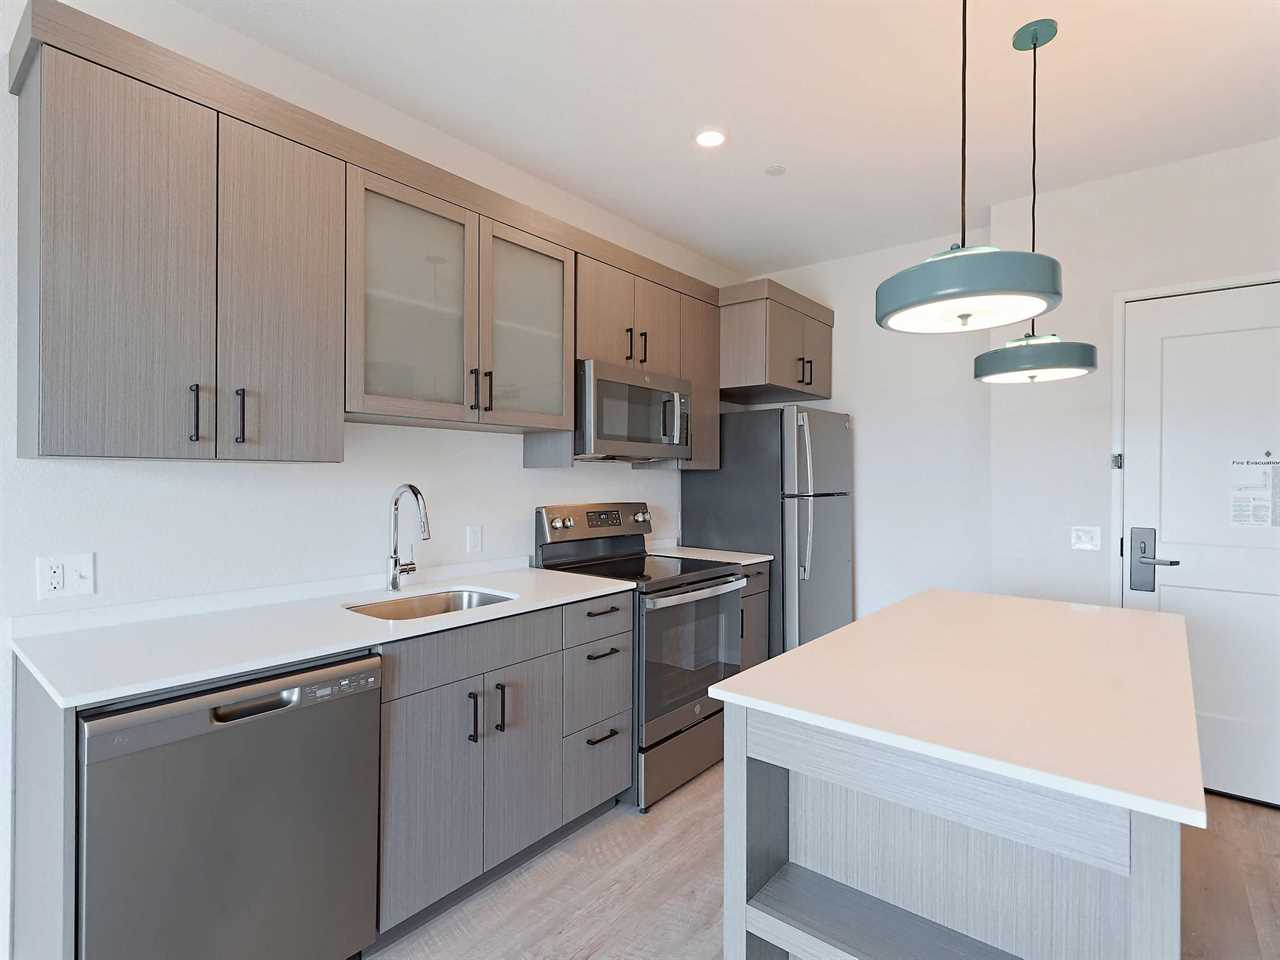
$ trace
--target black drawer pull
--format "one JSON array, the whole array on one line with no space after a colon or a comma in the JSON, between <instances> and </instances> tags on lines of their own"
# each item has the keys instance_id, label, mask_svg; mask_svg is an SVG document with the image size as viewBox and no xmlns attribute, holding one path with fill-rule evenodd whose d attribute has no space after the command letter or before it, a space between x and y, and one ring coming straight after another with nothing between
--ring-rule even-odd
<instances>
[{"instance_id":1,"label":"black drawer pull","mask_svg":"<svg viewBox=\"0 0 1280 960\"><path fill-rule=\"evenodd\" d=\"M643 364L648 362L648 331L641 331L640 336L642 354L638 362Z\"/></svg>"},{"instance_id":2,"label":"black drawer pull","mask_svg":"<svg viewBox=\"0 0 1280 960\"><path fill-rule=\"evenodd\" d=\"M611 728L607 734L601 737L594 739L587 738L586 743L589 746L594 746L604 742L618 735L619 731L616 729Z\"/></svg>"},{"instance_id":3,"label":"black drawer pull","mask_svg":"<svg viewBox=\"0 0 1280 960\"><path fill-rule=\"evenodd\" d=\"M807 369L807 376L805 382L806 385L814 385L814 363L812 359L806 359L805 362Z\"/></svg>"},{"instance_id":4,"label":"black drawer pull","mask_svg":"<svg viewBox=\"0 0 1280 960\"><path fill-rule=\"evenodd\" d=\"M748 572L748 576L752 577L756 577L766 575L767 570L759 570L755 571Z\"/></svg>"},{"instance_id":5,"label":"black drawer pull","mask_svg":"<svg viewBox=\"0 0 1280 960\"><path fill-rule=\"evenodd\" d=\"M194 383L189 386L189 390L193 396L194 414L193 427L193 431L188 438L190 442L199 442L200 416L200 408L199 385Z\"/></svg>"},{"instance_id":6,"label":"black drawer pull","mask_svg":"<svg viewBox=\"0 0 1280 960\"><path fill-rule=\"evenodd\" d=\"M495 729L500 732L505 732L506 728L506 685L502 683L497 683L494 688L500 693L500 715L499 722L495 725Z\"/></svg>"},{"instance_id":7,"label":"black drawer pull","mask_svg":"<svg viewBox=\"0 0 1280 960\"><path fill-rule=\"evenodd\" d=\"M472 743L478 742L479 724L479 710L478 693L474 692L467 693L467 698L471 701L472 709L472 731L467 738Z\"/></svg>"},{"instance_id":8,"label":"black drawer pull","mask_svg":"<svg viewBox=\"0 0 1280 960\"><path fill-rule=\"evenodd\" d=\"M588 654L585 658L589 661L596 661L617 654L621 652L620 648L612 647L608 651L598 654Z\"/></svg>"},{"instance_id":9,"label":"black drawer pull","mask_svg":"<svg viewBox=\"0 0 1280 960\"><path fill-rule=\"evenodd\" d=\"M614 605L604 610L596 611L589 611L585 614L587 618L593 618L619 612L620 607Z\"/></svg>"},{"instance_id":10,"label":"black drawer pull","mask_svg":"<svg viewBox=\"0 0 1280 960\"><path fill-rule=\"evenodd\" d=\"M484 411L492 411L494 408L494 375L492 370L485 371L483 375L487 379L488 395L487 402L483 408Z\"/></svg>"},{"instance_id":11,"label":"black drawer pull","mask_svg":"<svg viewBox=\"0 0 1280 960\"><path fill-rule=\"evenodd\" d=\"M239 431L234 440L235 443L246 443L246 389L242 387L235 390L235 394L239 402Z\"/></svg>"},{"instance_id":12,"label":"black drawer pull","mask_svg":"<svg viewBox=\"0 0 1280 960\"><path fill-rule=\"evenodd\" d=\"M797 361L799 365L800 375L796 382L801 385L805 384L806 362L804 357L798 357Z\"/></svg>"},{"instance_id":13,"label":"black drawer pull","mask_svg":"<svg viewBox=\"0 0 1280 960\"><path fill-rule=\"evenodd\" d=\"M473 379L473 400L468 409L475 410L479 410L481 405L480 402L480 372L479 368L471 368L470 373Z\"/></svg>"}]
</instances>

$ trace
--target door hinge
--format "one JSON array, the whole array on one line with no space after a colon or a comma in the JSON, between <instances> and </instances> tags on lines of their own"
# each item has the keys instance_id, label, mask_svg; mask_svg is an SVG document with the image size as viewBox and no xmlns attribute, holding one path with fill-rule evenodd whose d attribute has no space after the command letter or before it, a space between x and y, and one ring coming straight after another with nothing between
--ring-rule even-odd
<instances>
[{"instance_id":1,"label":"door hinge","mask_svg":"<svg viewBox=\"0 0 1280 960\"><path fill-rule=\"evenodd\" d=\"M1116 453L1111 455L1111 467L1118 470L1123 469L1124 463L1124 453Z\"/></svg>"}]
</instances>

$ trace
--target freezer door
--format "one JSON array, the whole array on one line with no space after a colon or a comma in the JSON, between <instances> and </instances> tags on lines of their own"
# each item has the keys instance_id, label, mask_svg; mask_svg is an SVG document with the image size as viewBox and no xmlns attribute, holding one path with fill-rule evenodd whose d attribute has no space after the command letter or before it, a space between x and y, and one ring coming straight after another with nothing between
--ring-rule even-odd
<instances>
[{"instance_id":1,"label":"freezer door","mask_svg":"<svg viewBox=\"0 0 1280 960\"><path fill-rule=\"evenodd\" d=\"M784 553L786 559L785 636L787 650L816 638L852 621L852 527L851 498L841 495L788 498L784 512L786 530Z\"/></svg>"},{"instance_id":2,"label":"freezer door","mask_svg":"<svg viewBox=\"0 0 1280 960\"><path fill-rule=\"evenodd\" d=\"M850 417L846 414L798 406L784 407L783 423L784 427L784 495L799 495L852 492L852 434Z\"/></svg>"}]
</instances>

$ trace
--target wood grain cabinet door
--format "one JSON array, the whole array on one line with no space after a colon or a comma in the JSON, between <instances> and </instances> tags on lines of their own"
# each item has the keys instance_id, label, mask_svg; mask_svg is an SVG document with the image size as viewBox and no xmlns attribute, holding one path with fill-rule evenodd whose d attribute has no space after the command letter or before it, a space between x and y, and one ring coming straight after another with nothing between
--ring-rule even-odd
<instances>
[{"instance_id":1,"label":"wood grain cabinet door","mask_svg":"<svg viewBox=\"0 0 1280 960\"><path fill-rule=\"evenodd\" d=\"M768 658L769 644L769 593L766 591L748 596L744 596L741 601L741 666L744 670L763 662Z\"/></svg>"},{"instance_id":2,"label":"wood grain cabinet door","mask_svg":"<svg viewBox=\"0 0 1280 960\"><path fill-rule=\"evenodd\" d=\"M681 347L680 338L681 294L643 278L636 277L635 284L636 369L651 373L677 377L681 376Z\"/></svg>"},{"instance_id":3,"label":"wood grain cabinet door","mask_svg":"<svg viewBox=\"0 0 1280 960\"><path fill-rule=\"evenodd\" d=\"M808 366L805 389L819 397L830 398L832 393L832 327L817 319L805 317L804 352Z\"/></svg>"},{"instance_id":4,"label":"wood grain cabinet door","mask_svg":"<svg viewBox=\"0 0 1280 960\"><path fill-rule=\"evenodd\" d=\"M40 52L39 83L23 92L23 122L38 118L39 130L23 130L23 150L38 152L24 168L23 190L39 191L39 230L31 229L27 279L40 298L23 319L33 345L28 376L38 371L38 393L23 398L36 423L32 452L42 455L176 458L211 458L214 454L217 115L213 111L45 45Z\"/></svg>"},{"instance_id":5,"label":"wood grain cabinet door","mask_svg":"<svg viewBox=\"0 0 1280 960\"><path fill-rule=\"evenodd\" d=\"M568 430L574 427L574 252L488 218L480 218L480 422L508 426Z\"/></svg>"},{"instance_id":6,"label":"wood grain cabinet door","mask_svg":"<svg viewBox=\"0 0 1280 960\"><path fill-rule=\"evenodd\" d=\"M224 115L219 121L218 244L218 458L238 460L341 461L343 453L344 170L343 162Z\"/></svg>"},{"instance_id":7,"label":"wood grain cabinet door","mask_svg":"<svg viewBox=\"0 0 1280 960\"><path fill-rule=\"evenodd\" d=\"M806 391L805 343L804 338L806 324L810 318L779 302L768 300L766 304L767 316L767 383L801 392Z\"/></svg>"},{"instance_id":8,"label":"wood grain cabinet door","mask_svg":"<svg viewBox=\"0 0 1280 960\"><path fill-rule=\"evenodd\" d=\"M579 359L595 359L617 365L634 366L638 344L636 333L636 278L630 273L579 254L577 258L577 301L576 352Z\"/></svg>"},{"instance_id":9,"label":"wood grain cabinet door","mask_svg":"<svg viewBox=\"0 0 1280 960\"><path fill-rule=\"evenodd\" d=\"M488 870L556 829L561 824L562 800L561 744L563 719L562 660L559 652L484 674L485 720L482 736L484 747L484 826L483 830L484 870Z\"/></svg>"},{"instance_id":10,"label":"wood grain cabinet door","mask_svg":"<svg viewBox=\"0 0 1280 960\"><path fill-rule=\"evenodd\" d=\"M718 470L720 466L720 429L719 424L720 394L720 319L718 307L685 295L680 295L680 376L692 383L690 426L692 458L678 463L681 469L695 469Z\"/></svg>"},{"instance_id":11,"label":"wood grain cabinet door","mask_svg":"<svg viewBox=\"0 0 1280 960\"><path fill-rule=\"evenodd\" d=\"M379 929L385 931L482 873L482 813L484 736L479 697L484 696L482 677L475 677L388 702L382 706L382 743Z\"/></svg>"}]
</instances>

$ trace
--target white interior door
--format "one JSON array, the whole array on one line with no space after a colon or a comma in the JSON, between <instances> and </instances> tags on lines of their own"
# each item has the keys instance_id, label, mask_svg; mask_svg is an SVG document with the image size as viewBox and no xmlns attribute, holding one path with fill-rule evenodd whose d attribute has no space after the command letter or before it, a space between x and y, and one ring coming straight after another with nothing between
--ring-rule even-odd
<instances>
[{"instance_id":1,"label":"white interior door","mask_svg":"<svg viewBox=\"0 0 1280 960\"><path fill-rule=\"evenodd\" d=\"M1280 804L1280 282L1129 303L1125 311L1124 428L1124 605L1180 613L1186 616L1205 782L1209 789ZM1179 566L1155 566L1154 591L1134 590L1130 574L1134 528L1155 528L1157 557L1179 561Z\"/></svg>"}]
</instances>

